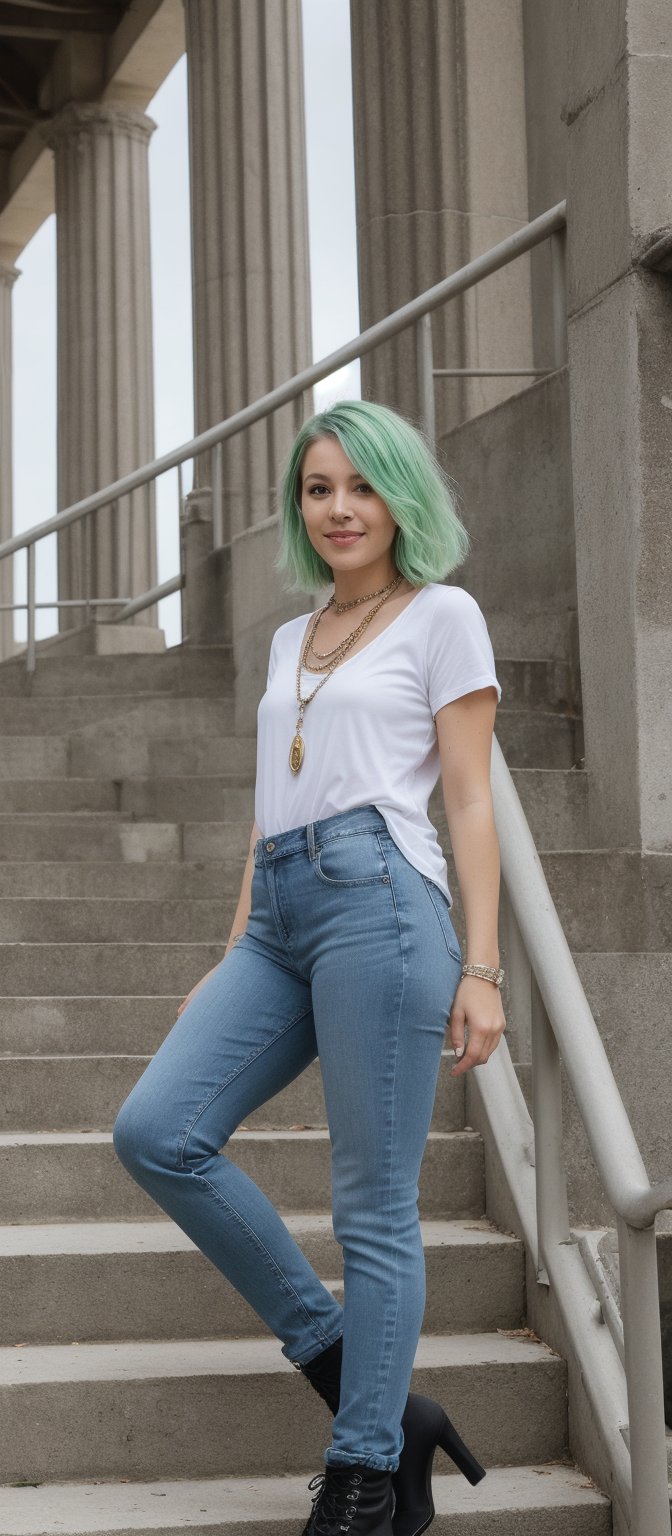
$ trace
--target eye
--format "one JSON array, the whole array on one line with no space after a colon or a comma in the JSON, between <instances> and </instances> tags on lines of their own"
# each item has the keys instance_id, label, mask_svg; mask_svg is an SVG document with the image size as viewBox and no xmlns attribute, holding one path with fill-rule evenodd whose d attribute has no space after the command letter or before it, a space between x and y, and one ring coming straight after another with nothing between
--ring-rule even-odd
<instances>
[{"instance_id":1,"label":"eye","mask_svg":"<svg viewBox=\"0 0 672 1536\"><path fill-rule=\"evenodd\" d=\"M308 488L308 495L311 496L320 491L329 489L326 485L316 484ZM364 490L372 493L372 487L366 482L360 482L355 489L360 490Z\"/></svg>"}]
</instances>

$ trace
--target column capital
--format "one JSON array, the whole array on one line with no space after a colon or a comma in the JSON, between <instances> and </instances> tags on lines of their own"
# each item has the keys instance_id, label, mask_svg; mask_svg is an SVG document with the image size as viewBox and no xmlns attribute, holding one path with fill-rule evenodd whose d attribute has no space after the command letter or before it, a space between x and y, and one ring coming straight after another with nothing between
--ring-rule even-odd
<instances>
[{"instance_id":1,"label":"column capital","mask_svg":"<svg viewBox=\"0 0 672 1536\"><path fill-rule=\"evenodd\" d=\"M17 267L10 262L6 262L0 255L0 285L7 289L11 289L15 281L21 274L21 269Z\"/></svg>"},{"instance_id":2,"label":"column capital","mask_svg":"<svg viewBox=\"0 0 672 1536\"><path fill-rule=\"evenodd\" d=\"M124 134L147 143L157 125L155 121L140 109L130 104L113 102L70 102L39 127L41 137L48 147L56 149L73 138L83 134L90 136Z\"/></svg>"}]
</instances>

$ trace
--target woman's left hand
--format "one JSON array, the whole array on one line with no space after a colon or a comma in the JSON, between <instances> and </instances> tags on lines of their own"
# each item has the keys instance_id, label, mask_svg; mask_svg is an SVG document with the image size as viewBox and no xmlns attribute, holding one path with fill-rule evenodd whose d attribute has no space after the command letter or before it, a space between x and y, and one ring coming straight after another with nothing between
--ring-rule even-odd
<instances>
[{"instance_id":1,"label":"woman's left hand","mask_svg":"<svg viewBox=\"0 0 672 1536\"><path fill-rule=\"evenodd\" d=\"M476 1066L485 1064L499 1042L506 1025L499 988L485 979L473 976L464 976L458 985L450 1014L450 1032L452 1044L460 1058L459 1063L451 1067L451 1075L459 1075ZM468 1040L465 1053L460 1055L464 1049L465 1025L468 1029Z\"/></svg>"}]
</instances>

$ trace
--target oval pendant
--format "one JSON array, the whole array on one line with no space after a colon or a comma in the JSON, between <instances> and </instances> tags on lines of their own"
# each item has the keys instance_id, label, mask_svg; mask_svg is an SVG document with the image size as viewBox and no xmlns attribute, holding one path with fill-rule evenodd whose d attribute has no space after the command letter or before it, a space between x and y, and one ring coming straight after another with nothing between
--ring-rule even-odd
<instances>
[{"instance_id":1,"label":"oval pendant","mask_svg":"<svg viewBox=\"0 0 672 1536\"><path fill-rule=\"evenodd\" d=\"M303 761L305 750L305 744L303 738L297 733L293 739L290 750L289 759L289 764L291 769L294 773L298 772Z\"/></svg>"}]
</instances>

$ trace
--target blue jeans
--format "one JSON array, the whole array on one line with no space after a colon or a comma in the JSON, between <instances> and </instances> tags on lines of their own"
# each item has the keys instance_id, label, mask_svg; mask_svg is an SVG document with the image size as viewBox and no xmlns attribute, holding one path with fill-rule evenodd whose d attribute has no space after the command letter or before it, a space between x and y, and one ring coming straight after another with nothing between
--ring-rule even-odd
<instances>
[{"instance_id":1,"label":"blue jeans","mask_svg":"<svg viewBox=\"0 0 672 1536\"><path fill-rule=\"evenodd\" d=\"M430 1126L448 1017L461 973L462 956L444 892L402 855L375 805L358 807L256 841L251 910L245 932L190 1001L119 1110L112 1133L116 1154L131 1175L231 1282L283 1344L282 1353L291 1362L307 1363L343 1334L341 1397L324 1462L396 1470L403 1444L402 1423L426 1303L426 1277L418 1208L418 1178ZM344 1307L322 1283L272 1204L248 1175L220 1151L240 1124L319 1056L331 1147L333 1232L344 1253Z\"/></svg>"}]
</instances>

